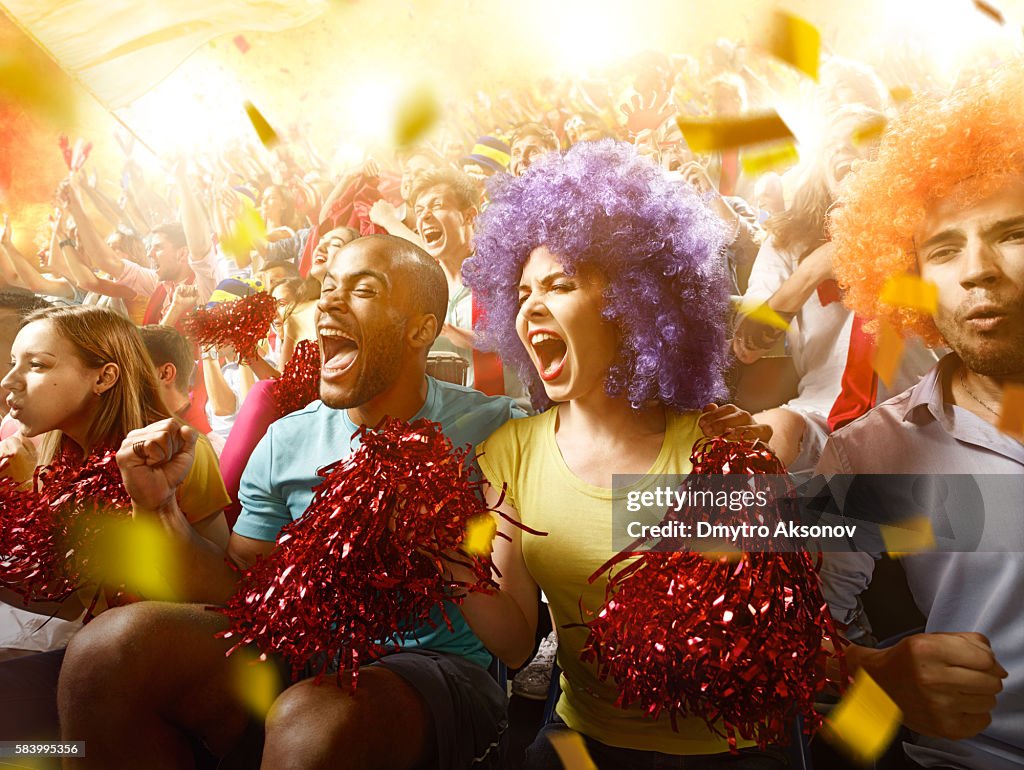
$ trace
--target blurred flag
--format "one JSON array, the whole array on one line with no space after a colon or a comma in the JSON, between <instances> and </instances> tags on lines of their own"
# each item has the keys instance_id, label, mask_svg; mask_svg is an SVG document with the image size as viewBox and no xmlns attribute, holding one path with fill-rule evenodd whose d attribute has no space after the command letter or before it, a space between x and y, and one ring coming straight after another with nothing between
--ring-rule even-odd
<instances>
[{"instance_id":1,"label":"blurred flag","mask_svg":"<svg viewBox=\"0 0 1024 770\"><path fill-rule=\"evenodd\" d=\"M79 0L70 4L64 0L0 0L0 6L22 29L39 43L66 71L85 85L110 109L115 110L128 105L167 76L194 51L214 38L243 30L276 32L303 25L323 14L328 8L328 0L162 0L158 3L129 0Z\"/></svg>"}]
</instances>

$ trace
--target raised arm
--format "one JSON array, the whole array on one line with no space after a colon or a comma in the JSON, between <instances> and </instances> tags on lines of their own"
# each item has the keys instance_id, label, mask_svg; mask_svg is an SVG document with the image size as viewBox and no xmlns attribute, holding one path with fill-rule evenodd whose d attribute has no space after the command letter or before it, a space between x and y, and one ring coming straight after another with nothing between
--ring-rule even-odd
<instances>
[{"instance_id":1,"label":"raised arm","mask_svg":"<svg viewBox=\"0 0 1024 770\"><path fill-rule=\"evenodd\" d=\"M275 543L255 540L232 534L226 551L200 535L188 522L178 505L175 494L185 479L193 461L198 432L178 420L169 419L129 432L117 454L117 460L127 490L132 500L134 518L156 521L168 535L173 553L172 563L176 566L183 600L224 604L233 593L240 574L235 568L246 568L260 555L265 555L273 549Z\"/></svg>"},{"instance_id":2,"label":"raised arm","mask_svg":"<svg viewBox=\"0 0 1024 770\"><path fill-rule=\"evenodd\" d=\"M123 259L108 245L82 207L80 199L72 185L67 179L59 184L57 195L58 201L65 205L75 222L82 251L81 256L86 266L95 266L117 279L123 271Z\"/></svg>"}]
</instances>

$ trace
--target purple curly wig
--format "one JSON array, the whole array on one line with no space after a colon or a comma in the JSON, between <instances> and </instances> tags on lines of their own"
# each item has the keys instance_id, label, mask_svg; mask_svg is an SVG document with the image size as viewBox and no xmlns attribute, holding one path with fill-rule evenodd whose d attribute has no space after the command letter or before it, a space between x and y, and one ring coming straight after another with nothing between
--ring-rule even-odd
<instances>
[{"instance_id":1,"label":"purple curly wig","mask_svg":"<svg viewBox=\"0 0 1024 770\"><path fill-rule=\"evenodd\" d=\"M722 225L689 185L671 179L627 144L604 140L577 144L563 156L552 154L536 162L522 177L494 176L487 187L491 202L477 223L475 255L463 265L464 278L485 314L479 329L485 346L498 352L528 386L536 409L552 405L514 326L518 311L518 286L527 258L536 247L547 246L570 275L583 264L600 269L607 278L603 316L615 324L620 337L620 351L606 378L607 394L627 397L635 409L654 400L676 410L696 409L725 395L727 289Z\"/></svg>"}]
</instances>

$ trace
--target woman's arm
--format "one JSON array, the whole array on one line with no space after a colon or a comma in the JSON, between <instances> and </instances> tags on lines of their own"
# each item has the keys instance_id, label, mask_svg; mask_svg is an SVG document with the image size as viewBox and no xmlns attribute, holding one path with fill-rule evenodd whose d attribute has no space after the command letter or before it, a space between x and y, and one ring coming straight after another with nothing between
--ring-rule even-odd
<instances>
[{"instance_id":1,"label":"woman's arm","mask_svg":"<svg viewBox=\"0 0 1024 770\"><path fill-rule=\"evenodd\" d=\"M498 532L508 536L508 540L498 536L494 537L492 558L500 577L496 578L500 588L493 596L474 592L466 596L461 607L463 615L474 632L489 650L511 667L520 667L533 652L537 623L538 588L526 566L522 552L522 530L494 513L498 526ZM469 570L459 565L450 565L453 579L473 582L473 577ZM517 522L520 520L518 512L505 502L495 509ZM500 492L488 486L487 503L493 508L500 498Z\"/></svg>"}]
</instances>

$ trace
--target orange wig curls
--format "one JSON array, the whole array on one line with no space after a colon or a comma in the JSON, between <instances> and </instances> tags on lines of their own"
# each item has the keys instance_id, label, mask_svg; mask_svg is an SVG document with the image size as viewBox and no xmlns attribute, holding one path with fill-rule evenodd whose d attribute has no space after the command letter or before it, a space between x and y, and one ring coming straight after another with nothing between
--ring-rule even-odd
<instances>
[{"instance_id":1,"label":"orange wig curls","mask_svg":"<svg viewBox=\"0 0 1024 770\"><path fill-rule=\"evenodd\" d=\"M911 103L885 133L876 159L858 166L846 181L840 203L833 211L828 224L835 247L834 273L846 292L845 304L870 322L867 329L876 330L880 321L889 323L906 336L916 335L936 346L943 342L931 318L917 311L888 305L879 301L883 286L892 275L917 271L914 235L932 202L954 199L966 208L992 194L1014 177L1024 179L1024 58L1002 65L990 78L976 82L941 99L923 98Z\"/></svg>"}]
</instances>

